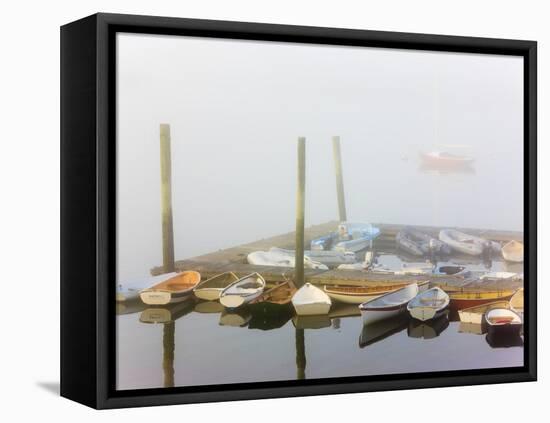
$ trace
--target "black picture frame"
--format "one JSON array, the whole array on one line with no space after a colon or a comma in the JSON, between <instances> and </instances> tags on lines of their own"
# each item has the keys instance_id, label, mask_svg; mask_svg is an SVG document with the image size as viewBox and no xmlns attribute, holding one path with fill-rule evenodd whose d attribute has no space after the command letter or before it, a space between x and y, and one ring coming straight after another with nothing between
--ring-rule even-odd
<instances>
[{"instance_id":1,"label":"black picture frame","mask_svg":"<svg viewBox=\"0 0 550 423\"><path fill-rule=\"evenodd\" d=\"M313 395L531 381L537 378L537 264L536 260L537 236L537 43L528 41L296 26L99 13L61 27L61 395L97 409ZM277 382L118 391L114 390L115 304L112 282L115 278L115 59L115 36L117 32L181 35L222 38L458 52L465 52L523 56L524 60L524 221L526 257L524 366L516 368L442 372Z\"/></svg>"}]
</instances>

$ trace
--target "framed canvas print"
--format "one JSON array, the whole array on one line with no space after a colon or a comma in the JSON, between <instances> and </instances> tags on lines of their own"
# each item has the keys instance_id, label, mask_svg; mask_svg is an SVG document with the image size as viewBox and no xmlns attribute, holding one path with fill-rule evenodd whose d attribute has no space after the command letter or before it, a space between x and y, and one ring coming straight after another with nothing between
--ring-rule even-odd
<instances>
[{"instance_id":1,"label":"framed canvas print","mask_svg":"<svg viewBox=\"0 0 550 423\"><path fill-rule=\"evenodd\" d=\"M105 408L525 381L536 380L536 42L525 41L124 15L96 14L61 28L61 261L61 395L95 408Z\"/></svg>"}]
</instances>

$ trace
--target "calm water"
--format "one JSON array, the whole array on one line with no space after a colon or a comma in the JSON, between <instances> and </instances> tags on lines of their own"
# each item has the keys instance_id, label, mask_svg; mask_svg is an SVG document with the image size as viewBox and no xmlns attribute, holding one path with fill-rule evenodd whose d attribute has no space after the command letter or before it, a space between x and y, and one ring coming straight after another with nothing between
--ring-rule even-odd
<instances>
[{"instance_id":1,"label":"calm water","mask_svg":"<svg viewBox=\"0 0 550 423\"><path fill-rule=\"evenodd\" d=\"M457 313L451 313L433 322L422 324L405 316L364 327L356 306L334 303L329 316L298 318L294 316L292 306L282 307L259 305L241 310L237 313L226 313L219 303L191 301L165 308L151 308L139 303L119 305L117 320L118 340L118 389L124 389L285 380L450 370L523 366L523 339L489 339L480 326L459 324ZM381 255L379 262L397 267L402 261L394 255ZM491 269L521 271L517 266L511 269L499 261L492 263ZM469 267L473 269L484 269L484 263L470 262Z\"/></svg>"}]
</instances>

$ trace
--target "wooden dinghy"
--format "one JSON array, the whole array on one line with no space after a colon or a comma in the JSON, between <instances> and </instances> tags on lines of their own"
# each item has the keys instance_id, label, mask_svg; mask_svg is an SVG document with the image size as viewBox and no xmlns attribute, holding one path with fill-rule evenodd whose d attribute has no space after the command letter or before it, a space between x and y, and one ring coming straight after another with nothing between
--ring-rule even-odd
<instances>
[{"instance_id":1,"label":"wooden dinghy","mask_svg":"<svg viewBox=\"0 0 550 423\"><path fill-rule=\"evenodd\" d=\"M116 299L117 302L122 302L127 301L138 300L140 292L144 289L151 287L151 286L167 280L177 275L176 271L151 277L144 278L137 280L126 282L121 282L117 284Z\"/></svg>"},{"instance_id":2,"label":"wooden dinghy","mask_svg":"<svg viewBox=\"0 0 550 423\"><path fill-rule=\"evenodd\" d=\"M332 300L343 303L350 304L360 304L379 297L389 292L405 287L408 284L396 284L398 285L376 286L366 287L354 286L324 285L323 290Z\"/></svg>"},{"instance_id":3,"label":"wooden dinghy","mask_svg":"<svg viewBox=\"0 0 550 423\"><path fill-rule=\"evenodd\" d=\"M511 262L515 262L519 263L524 261L524 247L523 243L513 240L504 245L502 248L502 255L505 260Z\"/></svg>"},{"instance_id":4,"label":"wooden dinghy","mask_svg":"<svg viewBox=\"0 0 550 423\"><path fill-rule=\"evenodd\" d=\"M260 296L263 292L266 284L264 279L259 273L253 273L242 278L228 286L220 293L220 303L230 309L239 307L250 302Z\"/></svg>"},{"instance_id":5,"label":"wooden dinghy","mask_svg":"<svg viewBox=\"0 0 550 423\"><path fill-rule=\"evenodd\" d=\"M488 240L451 229L445 229L440 231L439 235L439 239L451 247L455 251L469 255L478 256L482 254L486 251L493 253L494 252L500 252L500 244L496 242Z\"/></svg>"},{"instance_id":6,"label":"wooden dinghy","mask_svg":"<svg viewBox=\"0 0 550 423\"><path fill-rule=\"evenodd\" d=\"M140 298L145 304L152 305L162 305L184 301L192 292L194 287L200 282L201 278L200 273L195 271L184 271L169 279L152 286L140 292Z\"/></svg>"},{"instance_id":7,"label":"wooden dinghy","mask_svg":"<svg viewBox=\"0 0 550 423\"><path fill-rule=\"evenodd\" d=\"M446 291L450 298L451 302L450 304L453 309L460 310L485 304L497 301L509 301L516 290L491 290L461 289L454 291Z\"/></svg>"},{"instance_id":8,"label":"wooden dinghy","mask_svg":"<svg viewBox=\"0 0 550 423\"><path fill-rule=\"evenodd\" d=\"M332 303L330 297L322 290L314 286L309 283L305 283L301 288L296 291L291 300L297 315L301 316L314 315L323 315L328 314Z\"/></svg>"},{"instance_id":9,"label":"wooden dinghy","mask_svg":"<svg viewBox=\"0 0 550 423\"><path fill-rule=\"evenodd\" d=\"M227 287L240 279L232 272L225 272L199 283L193 290L195 296L200 299L208 301L218 301L222 291Z\"/></svg>"},{"instance_id":10,"label":"wooden dinghy","mask_svg":"<svg viewBox=\"0 0 550 423\"><path fill-rule=\"evenodd\" d=\"M488 334L492 336L499 336L503 335L510 336L519 336L522 328L522 321L520 316L514 311L508 308L496 308L489 311L485 314L485 319L487 326Z\"/></svg>"},{"instance_id":11,"label":"wooden dinghy","mask_svg":"<svg viewBox=\"0 0 550 423\"><path fill-rule=\"evenodd\" d=\"M364 324L391 317L396 316L405 311L408 303L411 300L418 294L419 288L417 283L413 283L404 287L388 293L374 299L361 304L359 306Z\"/></svg>"},{"instance_id":12,"label":"wooden dinghy","mask_svg":"<svg viewBox=\"0 0 550 423\"><path fill-rule=\"evenodd\" d=\"M505 301L497 301L471 307L464 309L458 311L460 322L481 325L483 321L483 318L486 312L494 308L504 308L508 307L509 302L504 300Z\"/></svg>"},{"instance_id":13,"label":"wooden dinghy","mask_svg":"<svg viewBox=\"0 0 550 423\"><path fill-rule=\"evenodd\" d=\"M450 301L448 294L438 287L435 287L420 293L409 302L407 306L407 309L412 317L418 320L423 321L431 320L441 315L448 306Z\"/></svg>"},{"instance_id":14,"label":"wooden dinghy","mask_svg":"<svg viewBox=\"0 0 550 423\"><path fill-rule=\"evenodd\" d=\"M258 304L263 302L278 305L286 305L290 303L293 295L297 290L295 285L292 281L288 280L278 284L274 287L270 289L265 291L259 296L255 300L250 301L250 305Z\"/></svg>"},{"instance_id":15,"label":"wooden dinghy","mask_svg":"<svg viewBox=\"0 0 550 423\"><path fill-rule=\"evenodd\" d=\"M395 239L396 241L396 248L409 254L421 257L431 254L450 254L451 250L449 246L443 242L431 236L417 230L410 228L404 228L398 232Z\"/></svg>"}]
</instances>

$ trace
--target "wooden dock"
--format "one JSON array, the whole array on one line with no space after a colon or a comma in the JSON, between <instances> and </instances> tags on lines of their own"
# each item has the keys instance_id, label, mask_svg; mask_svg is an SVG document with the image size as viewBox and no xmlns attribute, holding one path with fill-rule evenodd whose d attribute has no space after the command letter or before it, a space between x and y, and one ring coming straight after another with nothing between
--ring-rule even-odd
<instances>
[{"instance_id":1,"label":"wooden dock","mask_svg":"<svg viewBox=\"0 0 550 423\"><path fill-rule=\"evenodd\" d=\"M266 251L272 247L276 247L293 250L295 243L295 232L284 234L225 249L188 259L175 261L175 271L192 270L199 271L203 278L209 278L222 272L231 271L242 277L255 271L261 273L269 284L280 282L294 277L294 268L252 265L247 263L247 255L252 252L262 250ZM430 280L434 284L450 289L465 285L465 279L457 277L429 275L420 276L384 274L359 270L321 270L305 269L305 277L306 281L316 285L322 285L326 284L356 286L381 285L393 285L400 283ZM374 251L385 252L392 252L395 245L395 235L405 225L385 224L374 223L381 229L381 234L374 242ZM523 241L523 232L485 230L466 228L456 228L473 235L477 235L495 241L504 242L512 239ZM338 224L337 220L322 224L311 226L305 229L305 245L309 245L310 241L315 238L335 230ZM498 281L498 287L484 282L483 287L488 289L501 288L514 288L522 286L522 280ZM415 226L415 228L429 234L436 236L442 228L422 226ZM163 266L158 266L150 270L154 276L163 273ZM475 283L468 283L469 288L480 284Z\"/></svg>"}]
</instances>

